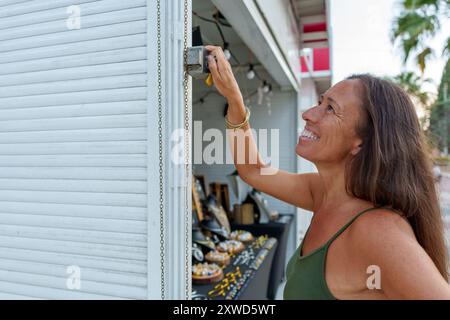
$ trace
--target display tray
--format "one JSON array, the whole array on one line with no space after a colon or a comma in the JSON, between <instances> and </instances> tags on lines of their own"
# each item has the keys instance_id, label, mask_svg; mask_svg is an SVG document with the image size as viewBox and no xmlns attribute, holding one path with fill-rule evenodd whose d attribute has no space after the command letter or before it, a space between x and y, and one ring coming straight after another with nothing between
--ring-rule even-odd
<instances>
[{"instance_id":1,"label":"display tray","mask_svg":"<svg viewBox=\"0 0 450 320\"><path fill-rule=\"evenodd\" d=\"M288 250L288 243L290 235L289 235L293 226L294 217L290 214L280 214L279 219L262 224L240 225L242 224L231 224L232 230L246 230L250 232L254 235L266 234L270 237L275 237L278 241L277 247L274 255L269 285L269 299L276 299L277 289L285 276L286 260L288 254L289 258L292 252Z\"/></svg>"},{"instance_id":2,"label":"display tray","mask_svg":"<svg viewBox=\"0 0 450 320\"><path fill-rule=\"evenodd\" d=\"M243 251L233 256L229 265L223 268L224 278L218 282L206 284L193 284L192 289L192 299L230 300L247 300L251 299L262 300L268 299L268 288L273 257L278 243L276 238L269 238L267 236L256 238L253 242L249 243Z\"/></svg>"}]
</instances>

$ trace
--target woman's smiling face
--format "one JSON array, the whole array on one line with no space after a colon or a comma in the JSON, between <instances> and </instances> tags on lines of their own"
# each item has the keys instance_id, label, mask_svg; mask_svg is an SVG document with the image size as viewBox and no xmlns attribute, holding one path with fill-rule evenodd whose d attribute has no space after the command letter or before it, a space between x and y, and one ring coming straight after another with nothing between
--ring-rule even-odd
<instances>
[{"instance_id":1,"label":"woman's smiling face","mask_svg":"<svg viewBox=\"0 0 450 320\"><path fill-rule=\"evenodd\" d=\"M338 83L323 94L320 98L317 106L312 107L303 113L302 116L306 123L305 128L299 139L296 149L298 155L316 164L325 163L331 164L343 162L349 157L356 155L360 148L362 140L356 133L356 128L361 116L361 101L360 99L362 87L358 80L346 80Z\"/></svg>"}]
</instances>

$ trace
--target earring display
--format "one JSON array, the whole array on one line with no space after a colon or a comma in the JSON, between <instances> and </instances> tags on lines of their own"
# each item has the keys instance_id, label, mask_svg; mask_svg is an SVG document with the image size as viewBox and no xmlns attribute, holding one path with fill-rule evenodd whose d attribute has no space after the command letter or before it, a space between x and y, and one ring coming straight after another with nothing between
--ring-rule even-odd
<instances>
[{"instance_id":1,"label":"earring display","mask_svg":"<svg viewBox=\"0 0 450 320\"><path fill-rule=\"evenodd\" d=\"M268 237L266 236L261 236L257 238L252 244L253 247L258 249L262 247L266 242L268 239Z\"/></svg>"},{"instance_id":2,"label":"earring display","mask_svg":"<svg viewBox=\"0 0 450 320\"><path fill-rule=\"evenodd\" d=\"M237 279L239 279L242 275L239 267L238 267L233 271L231 271L225 274L225 275L221 282L214 286L213 290L208 291L208 296L212 298L214 298L220 296L226 296L227 292L228 292L234 287L232 286L237 284Z\"/></svg>"},{"instance_id":3,"label":"earring display","mask_svg":"<svg viewBox=\"0 0 450 320\"><path fill-rule=\"evenodd\" d=\"M194 199L196 203L193 210L192 237L193 244L192 251L192 286L193 292L192 297L196 299L236 299L267 298L267 291L271 267L277 240L266 235L260 236L253 235L250 231L240 229L232 230L227 213L220 203L227 198L221 190L229 190L219 183L213 183L209 184L211 192L208 196L203 190L206 183L204 175L202 184L197 177L194 181L196 185L192 189ZM199 209L203 211L201 217L198 213ZM253 208L249 213L253 219ZM253 207L253 204L243 204L249 206Z\"/></svg>"},{"instance_id":4,"label":"earring display","mask_svg":"<svg viewBox=\"0 0 450 320\"><path fill-rule=\"evenodd\" d=\"M259 251L256 257L252 262L249 267L252 269L257 270L261 264L262 262L266 257L269 251L268 250L264 248L264 249Z\"/></svg>"},{"instance_id":5,"label":"earring display","mask_svg":"<svg viewBox=\"0 0 450 320\"><path fill-rule=\"evenodd\" d=\"M209 216L209 217L204 219L201 223L201 227L205 230L217 235L224 239L228 239L229 238L229 234L225 227L221 226L215 217Z\"/></svg>"},{"instance_id":6,"label":"earring display","mask_svg":"<svg viewBox=\"0 0 450 320\"><path fill-rule=\"evenodd\" d=\"M222 252L215 250L207 253L205 257L206 261L210 263L215 263L219 265L220 266L226 266L230 264L230 255L226 252Z\"/></svg>"},{"instance_id":7,"label":"earring display","mask_svg":"<svg viewBox=\"0 0 450 320\"><path fill-rule=\"evenodd\" d=\"M249 247L239 255L236 258L233 262L234 267L235 266L240 265L246 265L248 266L251 261L255 258L255 253L253 248L251 247Z\"/></svg>"},{"instance_id":8,"label":"earring display","mask_svg":"<svg viewBox=\"0 0 450 320\"><path fill-rule=\"evenodd\" d=\"M226 213L222 206L219 204L215 196L213 195L209 195L206 201L206 206L208 210L214 217L216 219L220 226L224 228L228 234L231 232L230 224Z\"/></svg>"},{"instance_id":9,"label":"earring display","mask_svg":"<svg viewBox=\"0 0 450 320\"><path fill-rule=\"evenodd\" d=\"M195 243L205 247L208 249L213 250L215 250L215 243L208 237L204 235L200 228L193 228L192 233L192 241Z\"/></svg>"},{"instance_id":10,"label":"earring display","mask_svg":"<svg viewBox=\"0 0 450 320\"><path fill-rule=\"evenodd\" d=\"M224 275L222 270L217 264L211 263L213 264L205 263L199 263L193 265L192 270L192 277L193 283L197 283L199 284L206 283L210 283L220 281Z\"/></svg>"},{"instance_id":11,"label":"earring display","mask_svg":"<svg viewBox=\"0 0 450 320\"><path fill-rule=\"evenodd\" d=\"M253 271L249 269L245 271L245 272L242 276L236 283L234 287L229 291L225 297L225 300L232 300L236 299L237 296L240 291L245 285L248 280L252 276L253 272Z\"/></svg>"},{"instance_id":12,"label":"earring display","mask_svg":"<svg viewBox=\"0 0 450 320\"><path fill-rule=\"evenodd\" d=\"M270 238L264 243L263 247L268 250L271 250L273 246L275 246L277 242L275 238Z\"/></svg>"},{"instance_id":13,"label":"earring display","mask_svg":"<svg viewBox=\"0 0 450 320\"><path fill-rule=\"evenodd\" d=\"M217 249L222 252L227 252L230 254L236 254L244 250L245 249L245 245L240 241L234 240L227 240L222 242L221 242L217 245Z\"/></svg>"},{"instance_id":14,"label":"earring display","mask_svg":"<svg viewBox=\"0 0 450 320\"><path fill-rule=\"evenodd\" d=\"M196 243L193 243L192 250L192 256L195 261L199 262L203 262L204 258L203 252L202 251Z\"/></svg>"},{"instance_id":15,"label":"earring display","mask_svg":"<svg viewBox=\"0 0 450 320\"><path fill-rule=\"evenodd\" d=\"M264 236L255 237L252 235L252 241L246 246L241 242L237 240L227 240L217 244L217 250L211 250L205 256L206 263L193 265L193 289L199 297L207 296L208 299L221 300L248 299L252 297L261 297L265 294L264 289L268 287L263 284L262 278L267 281L274 252L277 242L276 238L271 238ZM219 274L219 269L222 270L222 275ZM226 263L222 263L221 260L226 260Z\"/></svg>"},{"instance_id":16,"label":"earring display","mask_svg":"<svg viewBox=\"0 0 450 320\"><path fill-rule=\"evenodd\" d=\"M242 230L236 230L230 233L230 239L235 240L242 241L240 242L247 243L251 242L254 240L253 236L250 232Z\"/></svg>"}]
</instances>

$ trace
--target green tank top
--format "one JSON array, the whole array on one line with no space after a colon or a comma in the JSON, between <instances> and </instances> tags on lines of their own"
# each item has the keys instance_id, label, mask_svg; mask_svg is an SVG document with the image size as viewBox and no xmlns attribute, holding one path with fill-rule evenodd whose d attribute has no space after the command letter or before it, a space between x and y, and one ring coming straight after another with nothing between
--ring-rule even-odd
<instances>
[{"instance_id":1,"label":"green tank top","mask_svg":"<svg viewBox=\"0 0 450 320\"><path fill-rule=\"evenodd\" d=\"M329 240L323 245L304 256L301 255L303 243L309 231L308 229L301 243L288 263L286 270L286 276L287 280L285 285L283 297L287 300L337 300L330 291L326 283L325 274L326 258L329 247L333 241L353 223L358 217L364 213L377 208L373 207L361 211L346 224Z\"/></svg>"}]
</instances>

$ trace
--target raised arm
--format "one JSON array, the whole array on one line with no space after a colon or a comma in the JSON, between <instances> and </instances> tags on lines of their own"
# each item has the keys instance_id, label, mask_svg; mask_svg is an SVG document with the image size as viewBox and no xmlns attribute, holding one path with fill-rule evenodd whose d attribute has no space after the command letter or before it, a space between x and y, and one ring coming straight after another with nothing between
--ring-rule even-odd
<instances>
[{"instance_id":1,"label":"raised arm","mask_svg":"<svg viewBox=\"0 0 450 320\"><path fill-rule=\"evenodd\" d=\"M271 195L283 201L308 210L312 210L314 206L314 196L320 188L320 181L318 175L313 173L309 174L296 174L283 171L265 164L262 160L251 132L250 124L246 123L241 129L235 130L227 130L230 142L231 152L233 156L234 162L240 176L244 181L258 190ZM235 124L239 124L243 123L247 115L247 113L239 87L236 81L229 63L225 57L221 48L214 46L206 46L210 53L208 63L214 82L216 88L228 101L228 109L227 118L230 123Z\"/></svg>"}]
</instances>

